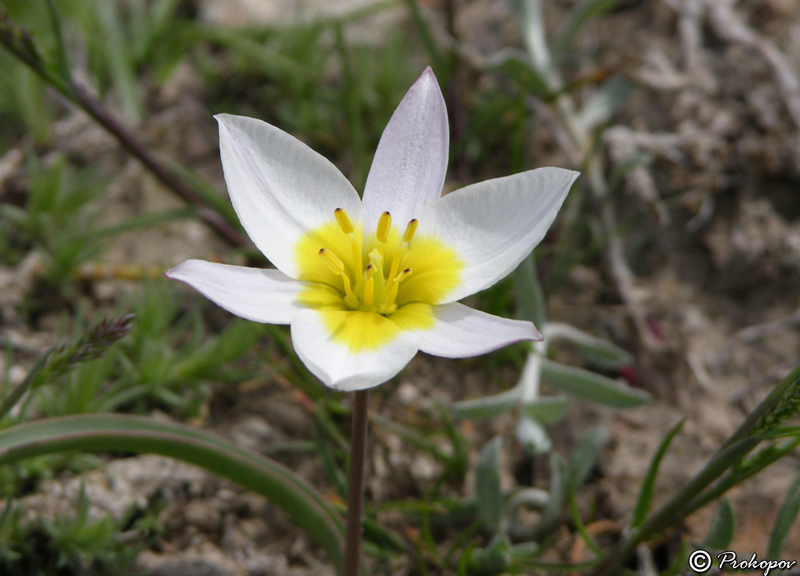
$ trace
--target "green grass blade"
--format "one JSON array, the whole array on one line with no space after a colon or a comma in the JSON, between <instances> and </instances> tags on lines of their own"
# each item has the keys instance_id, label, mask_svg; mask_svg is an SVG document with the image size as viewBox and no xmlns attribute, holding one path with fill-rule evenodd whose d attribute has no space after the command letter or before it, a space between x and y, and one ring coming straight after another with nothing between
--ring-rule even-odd
<instances>
[{"instance_id":1,"label":"green grass blade","mask_svg":"<svg viewBox=\"0 0 800 576\"><path fill-rule=\"evenodd\" d=\"M640 491L631 521L631 528L635 528L644 522L649 512L654 492L655 485L657 478L660 464L672 441L681 429L685 422L684 418L674 425L662 440L656 451L651 461Z\"/></svg>"},{"instance_id":2,"label":"green grass blade","mask_svg":"<svg viewBox=\"0 0 800 576\"><path fill-rule=\"evenodd\" d=\"M560 27L556 35L552 44L552 50L553 58L557 58L562 55L571 42L576 33L586 24L593 19L598 18L616 7L620 0L585 0L575 5Z\"/></svg>"},{"instance_id":3,"label":"green grass blade","mask_svg":"<svg viewBox=\"0 0 800 576\"><path fill-rule=\"evenodd\" d=\"M341 565L343 524L340 514L313 488L300 477L277 462L238 447L211 434L181 426L153 421L140 417L116 415L79 415L81 416L48 419L17 426L0 433L0 466L39 455L67 451L125 451L160 454L199 466L235 482L266 497L289 514L294 521L307 530L325 549L336 564Z\"/></svg>"},{"instance_id":4,"label":"green grass blade","mask_svg":"<svg viewBox=\"0 0 800 576\"><path fill-rule=\"evenodd\" d=\"M791 486L776 519L769 539L767 556L772 559L777 559L781 558L786 540L790 531L793 527L800 511L800 473Z\"/></svg>"}]
</instances>

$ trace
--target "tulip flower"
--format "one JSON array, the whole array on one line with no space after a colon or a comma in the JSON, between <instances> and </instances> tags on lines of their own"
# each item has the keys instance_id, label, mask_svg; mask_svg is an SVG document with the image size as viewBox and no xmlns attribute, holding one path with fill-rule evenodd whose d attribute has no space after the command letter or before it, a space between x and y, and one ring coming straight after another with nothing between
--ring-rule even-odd
<instances>
[{"instance_id":1,"label":"tulip flower","mask_svg":"<svg viewBox=\"0 0 800 576\"><path fill-rule=\"evenodd\" d=\"M453 359L483 354L518 341L542 339L533 323L492 316L458 303L460 299L487 288L511 273L545 236L578 173L558 168L545 168L474 184L440 198L447 169L449 134L445 103L433 72L428 68L408 91L382 135L361 199L347 179L328 161L294 137L258 119L219 114L221 160L232 204L249 237L277 269L259 269L190 260L166 272L167 277L185 282L231 313L256 322L290 325L295 352L315 376L334 389L354 392L346 535L343 575L356 576L359 570L369 389L390 380L420 351Z\"/></svg>"},{"instance_id":2,"label":"tulip flower","mask_svg":"<svg viewBox=\"0 0 800 576\"><path fill-rule=\"evenodd\" d=\"M231 313L256 322L291 325L291 337L297 354L314 375L330 387L344 391L365 390L390 380L419 352L456 359L483 354L518 341L542 338L532 323L493 316L462 305L458 300L493 285L516 268L546 234L578 173L560 168L544 168L474 184L441 197L447 167L449 139L446 107L433 72L429 67L409 90L392 117L379 143L361 200L349 181L328 161L294 137L260 120L224 114L218 115L222 164L232 203L249 237L277 269L259 269L190 260L166 272L167 277L185 282Z\"/></svg>"}]
</instances>

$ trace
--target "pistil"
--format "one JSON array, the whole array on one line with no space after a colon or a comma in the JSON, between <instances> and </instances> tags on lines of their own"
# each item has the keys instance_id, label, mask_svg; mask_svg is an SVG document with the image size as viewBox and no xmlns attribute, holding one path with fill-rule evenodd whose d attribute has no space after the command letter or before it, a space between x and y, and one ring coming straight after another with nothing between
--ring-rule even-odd
<instances>
[{"instance_id":1,"label":"pistil","mask_svg":"<svg viewBox=\"0 0 800 576\"><path fill-rule=\"evenodd\" d=\"M399 274L393 280L391 287L389 288L388 295L381 309L381 313L386 314L390 314L397 310L395 302L398 292L400 283L412 273L411 268L407 268Z\"/></svg>"},{"instance_id":2,"label":"pistil","mask_svg":"<svg viewBox=\"0 0 800 576\"><path fill-rule=\"evenodd\" d=\"M375 268L372 263L366 267L364 274L365 283L364 286L364 304L367 309L370 310L374 307L374 296L375 282L374 280Z\"/></svg>"}]
</instances>

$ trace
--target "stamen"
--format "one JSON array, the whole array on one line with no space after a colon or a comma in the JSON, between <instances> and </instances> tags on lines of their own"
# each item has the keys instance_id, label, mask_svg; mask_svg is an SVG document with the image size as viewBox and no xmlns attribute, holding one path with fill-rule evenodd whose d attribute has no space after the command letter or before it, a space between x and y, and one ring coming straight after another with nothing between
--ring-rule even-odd
<instances>
[{"instance_id":1,"label":"stamen","mask_svg":"<svg viewBox=\"0 0 800 576\"><path fill-rule=\"evenodd\" d=\"M334 274L339 275L344 275L344 264L334 253L323 248L319 250L319 255L323 261Z\"/></svg>"},{"instance_id":2,"label":"stamen","mask_svg":"<svg viewBox=\"0 0 800 576\"><path fill-rule=\"evenodd\" d=\"M345 234L349 234L353 233L355 229L349 216L345 210L341 208L337 208L334 212L335 217L340 227Z\"/></svg>"},{"instance_id":3,"label":"stamen","mask_svg":"<svg viewBox=\"0 0 800 576\"><path fill-rule=\"evenodd\" d=\"M412 219L408 224L404 233L403 238L403 242L409 242L412 240L415 233L417 229L419 224L417 219Z\"/></svg>"},{"instance_id":4,"label":"stamen","mask_svg":"<svg viewBox=\"0 0 800 576\"><path fill-rule=\"evenodd\" d=\"M395 253L393 259L388 278L387 287L389 291L395 282L395 278L398 273L400 262L405 251L402 245Z\"/></svg>"},{"instance_id":5,"label":"stamen","mask_svg":"<svg viewBox=\"0 0 800 576\"><path fill-rule=\"evenodd\" d=\"M384 211L381 215L378 222L376 236L378 240L382 243L386 243L388 240L388 233L391 228L392 219L391 215L388 211Z\"/></svg>"},{"instance_id":6,"label":"stamen","mask_svg":"<svg viewBox=\"0 0 800 576\"><path fill-rule=\"evenodd\" d=\"M342 277L345 294L345 301L350 307L354 308L358 306L358 299L353 292L351 282L349 277L345 272L344 264L332 251L323 248L318 252L323 261L333 273Z\"/></svg>"},{"instance_id":7,"label":"stamen","mask_svg":"<svg viewBox=\"0 0 800 576\"><path fill-rule=\"evenodd\" d=\"M395 279L395 283L399 284L401 282L406 278L412 274L412 270L411 268L407 268L401 272Z\"/></svg>"},{"instance_id":8,"label":"stamen","mask_svg":"<svg viewBox=\"0 0 800 576\"><path fill-rule=\"evenodd\" d=\"M345 301L347 305L354 309L358 307L359 302L357 296L353 293L351 283L348 275L343 273L342 276L345 292Z\"/></svg>"},{"instance_id":9,"label":"stamen","mask_svg":"<svg viewBox=\"0 0 800 576\"><path fill-rule=\"evenodd\" d=\"M395 307L395 301L397 296L400 283L412 273L411 268L407 268L394 278L388 293L388 295L382 307L383 313L391 313Z\"/></svg>"}]
</instances>

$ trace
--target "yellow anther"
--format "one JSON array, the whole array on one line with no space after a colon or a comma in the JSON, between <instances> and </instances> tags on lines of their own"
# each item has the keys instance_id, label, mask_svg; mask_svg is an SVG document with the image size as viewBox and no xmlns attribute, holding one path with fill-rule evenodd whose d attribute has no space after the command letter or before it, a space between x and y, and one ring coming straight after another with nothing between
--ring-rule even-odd
<instances>
[{"instance_id":1,"label":"yellow anther","mask_svg":"<svg viewBox=\"0 0 800 576\"><path fill-rule=\"evenodd\" d=\"M349 234L353 233L355 229L353 224L345 210L341 208L337 208L334 212L335 217L340 227L345 234Z\"/></svg>"},{"instance_id":2,"label":"yellow anther","mask_svg":"<svg viewBox=\"0 0 800 576\"><path fill-rule=\"evenodd\" d=\"M323 261L334 274L339 275L344 275L344 264L334 253L323 248L319 250L319 255Z\"/></svg>"},{"instance_id":3,"label":"yellow anther","mask_svg":"<svg viewBox=\"0 0 800 576\"><path fill-rule=\"evenodd\" d=\"M395 283L398 284L404 280L406 278L412 274L412 270L411 268L407 268L404 270L399 274L397 276L394 280Z\"/></svg>"},{"instance_id":4,"label":"yellow anther","mask_svg":"<svg viewBox=\"0 0 800 576\"><path fill-rule=\"evenodd\" d=\"M376 236L378 240L382 243L386 243L388 240L388 233L391 228L392 219L391 215L388 211L384 211L381 215L378 222Z\"/></svg>"},{"instance_id":5,"label":"yellow anther","mask_svg":"<svg viewBox=\"0 0 800 576\"><path fill-rule=\"evenodd\" d=\"M417 229L419 224L417 219L412 219L408 224L404 233L403 238L403 242L410 242L413 238L414 235Z\"/></svg>"}]
</instances>

